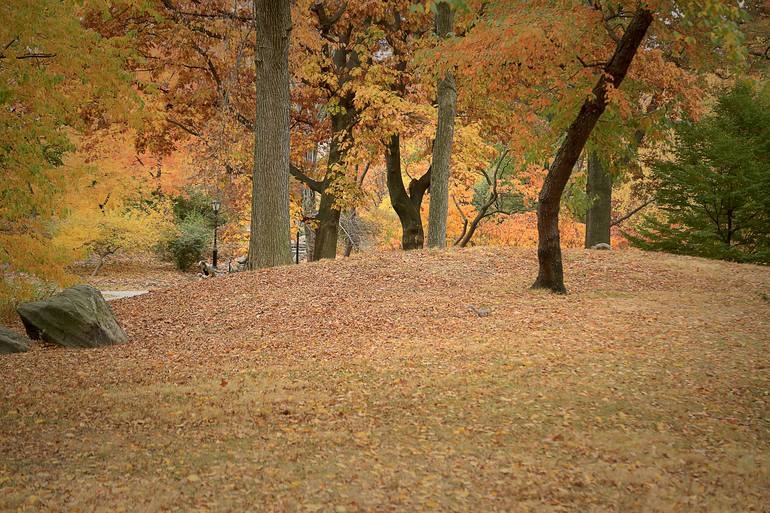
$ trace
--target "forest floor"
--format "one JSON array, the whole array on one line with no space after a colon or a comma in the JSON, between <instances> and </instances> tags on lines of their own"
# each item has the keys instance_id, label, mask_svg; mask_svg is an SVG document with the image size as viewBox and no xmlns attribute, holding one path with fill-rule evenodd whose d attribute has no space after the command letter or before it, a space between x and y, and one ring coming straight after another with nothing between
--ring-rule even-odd
<instances>
[{"instance_id":1,"label":"forest floor","mask_svg":"<svg viewBox=\"0 0 770 513\"><path fill-rule=\"evenodd\" d=\"M131 339L127 344L89 350L68 350L37 346L31 352L0 357L0 510L88 512L144 511L467 512L688 512L770 512L770 268L632 251L600 252L572 250L565 253L568 296L529 290L537 268L534 250L475 247L467 250L375 254L192 282L111 303ZM490 308L489 316L479 317L469 306Z\"/></svg>"}]
</instances>

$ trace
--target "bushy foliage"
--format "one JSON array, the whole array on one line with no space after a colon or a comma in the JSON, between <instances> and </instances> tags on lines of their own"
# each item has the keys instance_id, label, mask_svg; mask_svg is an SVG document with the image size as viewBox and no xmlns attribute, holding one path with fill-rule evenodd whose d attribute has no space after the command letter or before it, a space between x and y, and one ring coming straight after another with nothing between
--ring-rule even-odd
<instances>
[{"instance_id":1,"label":"bushy foliage","mask_svg":"<svg viewBox=\"0 0 770 513\"><path fill-rule=\"evenodd\" d=\"M0 288L4 290L19 289L8 280L18 281L18 276L28 276L42 282L65 284L69 279L65 270L69 255L50 241L56 218L62 214L63 194L74 184L70 171L64 165L65 155L75 149L73 135L93 131L103 116L116 120L127 118L136 98L131 89L129 77L122 70L127 51L82 26L82 1L39 0L34 2L0 2L0 53L2 57L0 68L0 161L3 177L0 183L0 248L8 248L0 253Z\"/></svg>"},{"instance_id":2,"label":"bushy foliage","mask_svg":"<svg viewBox=\"0 0 770 513\"><path fill-rule=\"evenodd\" d=\"M211 204L214 197L204 189L199 187L187 187L182 194L177 195L172 198L172 208L174 217L179 224L191 217L196 218L203 222L212 230L216 222L221 226L227 223L227 215L225 211L220 211L217 219L213 211Z\"/></svg>"},{"instance_id":3,"label":"bushy foliage","mask_svg":"<svg viewBox=\"0 0 770 513\"><path fill-rule=\"evenodd\" d=\"M167 211L161 204L152 209L128 209L124 208L100 211L76 211L61 223L56 239L59 244L74 253L76 257L96 257L96 263L93 274L98 272L106 258L119 252L128 253L140 253L149 251L159 243L161 234L172 226Z\"/></svg>"},{"instance_id":4,"label":"bushy foliage","mask_svg":"<svg viewBox=\"0 0 770 513\"><path fill-rule=\"evenodd\" d=\"M179 270L186 271L195 263L202 260L211 243L212 233L205 218L196 214L189 214L172 229L166 232L159 246L159 251L162 257L174 263Z\"/></svg>"},{"instance_id":5,"label":"bushy foliage","mask_svg":"<svg viewBox=\"0 0 770 513\"><path fill-rule=\"evenodd\" d=\"M713 114L697 122L685 121L675 126L674 160L658 160L653 167L653 177L658 182L657 201L662 218L646 216L637 236L629 236L632 244L645 249L745 262L770 264L770 86L742 83L719 100Z\"/></svg>"}]
</instances>

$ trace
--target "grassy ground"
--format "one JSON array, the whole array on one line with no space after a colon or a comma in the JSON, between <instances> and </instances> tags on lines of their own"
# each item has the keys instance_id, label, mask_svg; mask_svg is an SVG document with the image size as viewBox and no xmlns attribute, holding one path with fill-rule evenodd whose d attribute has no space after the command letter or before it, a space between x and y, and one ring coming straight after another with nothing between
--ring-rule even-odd
<instances>
[{"instance_id":1,"label":"grassy ground","mask_svg":"<svg viewBox=\"0 0 770 513\"><path fill-rule=\"evenodd\" d=\"M128 344L94 350L74 351L40 347L0 359L0 509L30 511L204 511L397 512L440 511L719 512L770 511L770 269L633 251L611 252L569 251L565 258L570 295L558 296L527 289L537 269L534 251L480 248L460 251L375 255L207 280L112 303L132 339ZM490 307L491 315L479 318L468 305Z\"/></svg>"}]
</instances>

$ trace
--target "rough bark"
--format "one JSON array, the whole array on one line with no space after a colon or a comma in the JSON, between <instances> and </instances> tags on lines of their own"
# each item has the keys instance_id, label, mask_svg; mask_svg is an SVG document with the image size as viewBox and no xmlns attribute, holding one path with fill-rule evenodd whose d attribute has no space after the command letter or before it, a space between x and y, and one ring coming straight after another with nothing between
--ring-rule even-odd
<instances>
[{"instance_id":1,"label":"rough bark","mask_svg":"<svg viewBox=\"0 0 770 513\"><path fill-rule=\"evenodd\" d=\"M446 246L446 230L448 207L448 185L450 173L450 161L453 141L455 112L457 95L454 75L448 71L437 85L438 120L432 158L432 174L430 186L429 220L428 227L428 246L434 248L442 248ZM453 32L454 13L448 3L441 2L437 4L436 25L436 34L443 39Z\"/></svg>"},{"instance_id":2,"label":"rough bark","mask_svg":"<svg viewBox=\"0 0 770 513\"><path fill-rule=\"evenodd\" d=\"M588 157L588 175L586 191L590 204L586 216L585 248L590 248L597 244L603 243L610 244L612 185L612 178L595 151L590 151Z\"/></svg>"},{"instance_id":3,"label":"rough bark","mask_svg":"<svg viewBox=\"0 0 770 513\"><path fill-rule=\"evenodd\" d=\"M430 182L430 170L421 178L410 183L409 192L404 185L401 167L400 148L400 136L396 133L387 141L385 152L387 185L391 203L399 218L402 228L402 250L422 249L424 242L424 234L421 216L421 205L423 196Z\"/></svg>"},{"instance_id":4,"label":"rough bark","mask_svg":"<svg viewBox=\"0 0 770 513\"><path fill-rule=\"evenodd\" d=\"M559 293L566 293L563 278L563 269L558 220L562 193L571 175L574 166L590 134L606 107L607 95L607 86L619 87L653 19L652 11L640 5L617 45L612 57L605 67L590 97L583 104L576 118L567 130L566 136L549 170L539 195L538 216L538 250L539 274L532 288L544 288Z\"/></svg>"},{"instance_id":5,"label":"rough bark","mask_svg":"<svg viewBox=\"0 0 770 513\"><path fill-rule=\"evenodd\" d=\"M289 174L289 150L290 140L289 109L290 105L288 59L289 37L291 29L291 6L289 0L254 0L255 26L257 37L255 60L256 107L252 207L248 268L253 269L291 264L291 252L288 178Z\"/></svg>"}]
</instances>

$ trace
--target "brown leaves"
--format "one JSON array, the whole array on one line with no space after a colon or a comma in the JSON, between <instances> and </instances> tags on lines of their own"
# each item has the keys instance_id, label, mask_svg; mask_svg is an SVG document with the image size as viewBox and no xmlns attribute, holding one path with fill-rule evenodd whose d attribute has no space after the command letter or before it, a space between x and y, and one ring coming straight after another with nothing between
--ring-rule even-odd
<instances>
[{"instance_id":1,"label":"brown leaves","mask_svg":"<svg viewBox=\"0 0 770 513\"><path fill-rule=\"evenodd\" d=\"M766 423L770 329L760 292L770 288L770 276L765 268L630 251L597 253L578 250L565 252L571 294L562 297L527 289L537 264L534 250L475 248L469 250L374 254L337 261L293 266L202 281L112 303L132 340L127 344L82 352L45 348L0 358L3 403L0 407L0 508L99 511L99 504L121 505L127 510L242 511L261 503L268 511L580 511L689 510L760 510L767 501L768 453ZM487 305L493 314L479 318L466 305ZM36 506L24 505L34 495Z\"/></svg>"}]
</instances>

